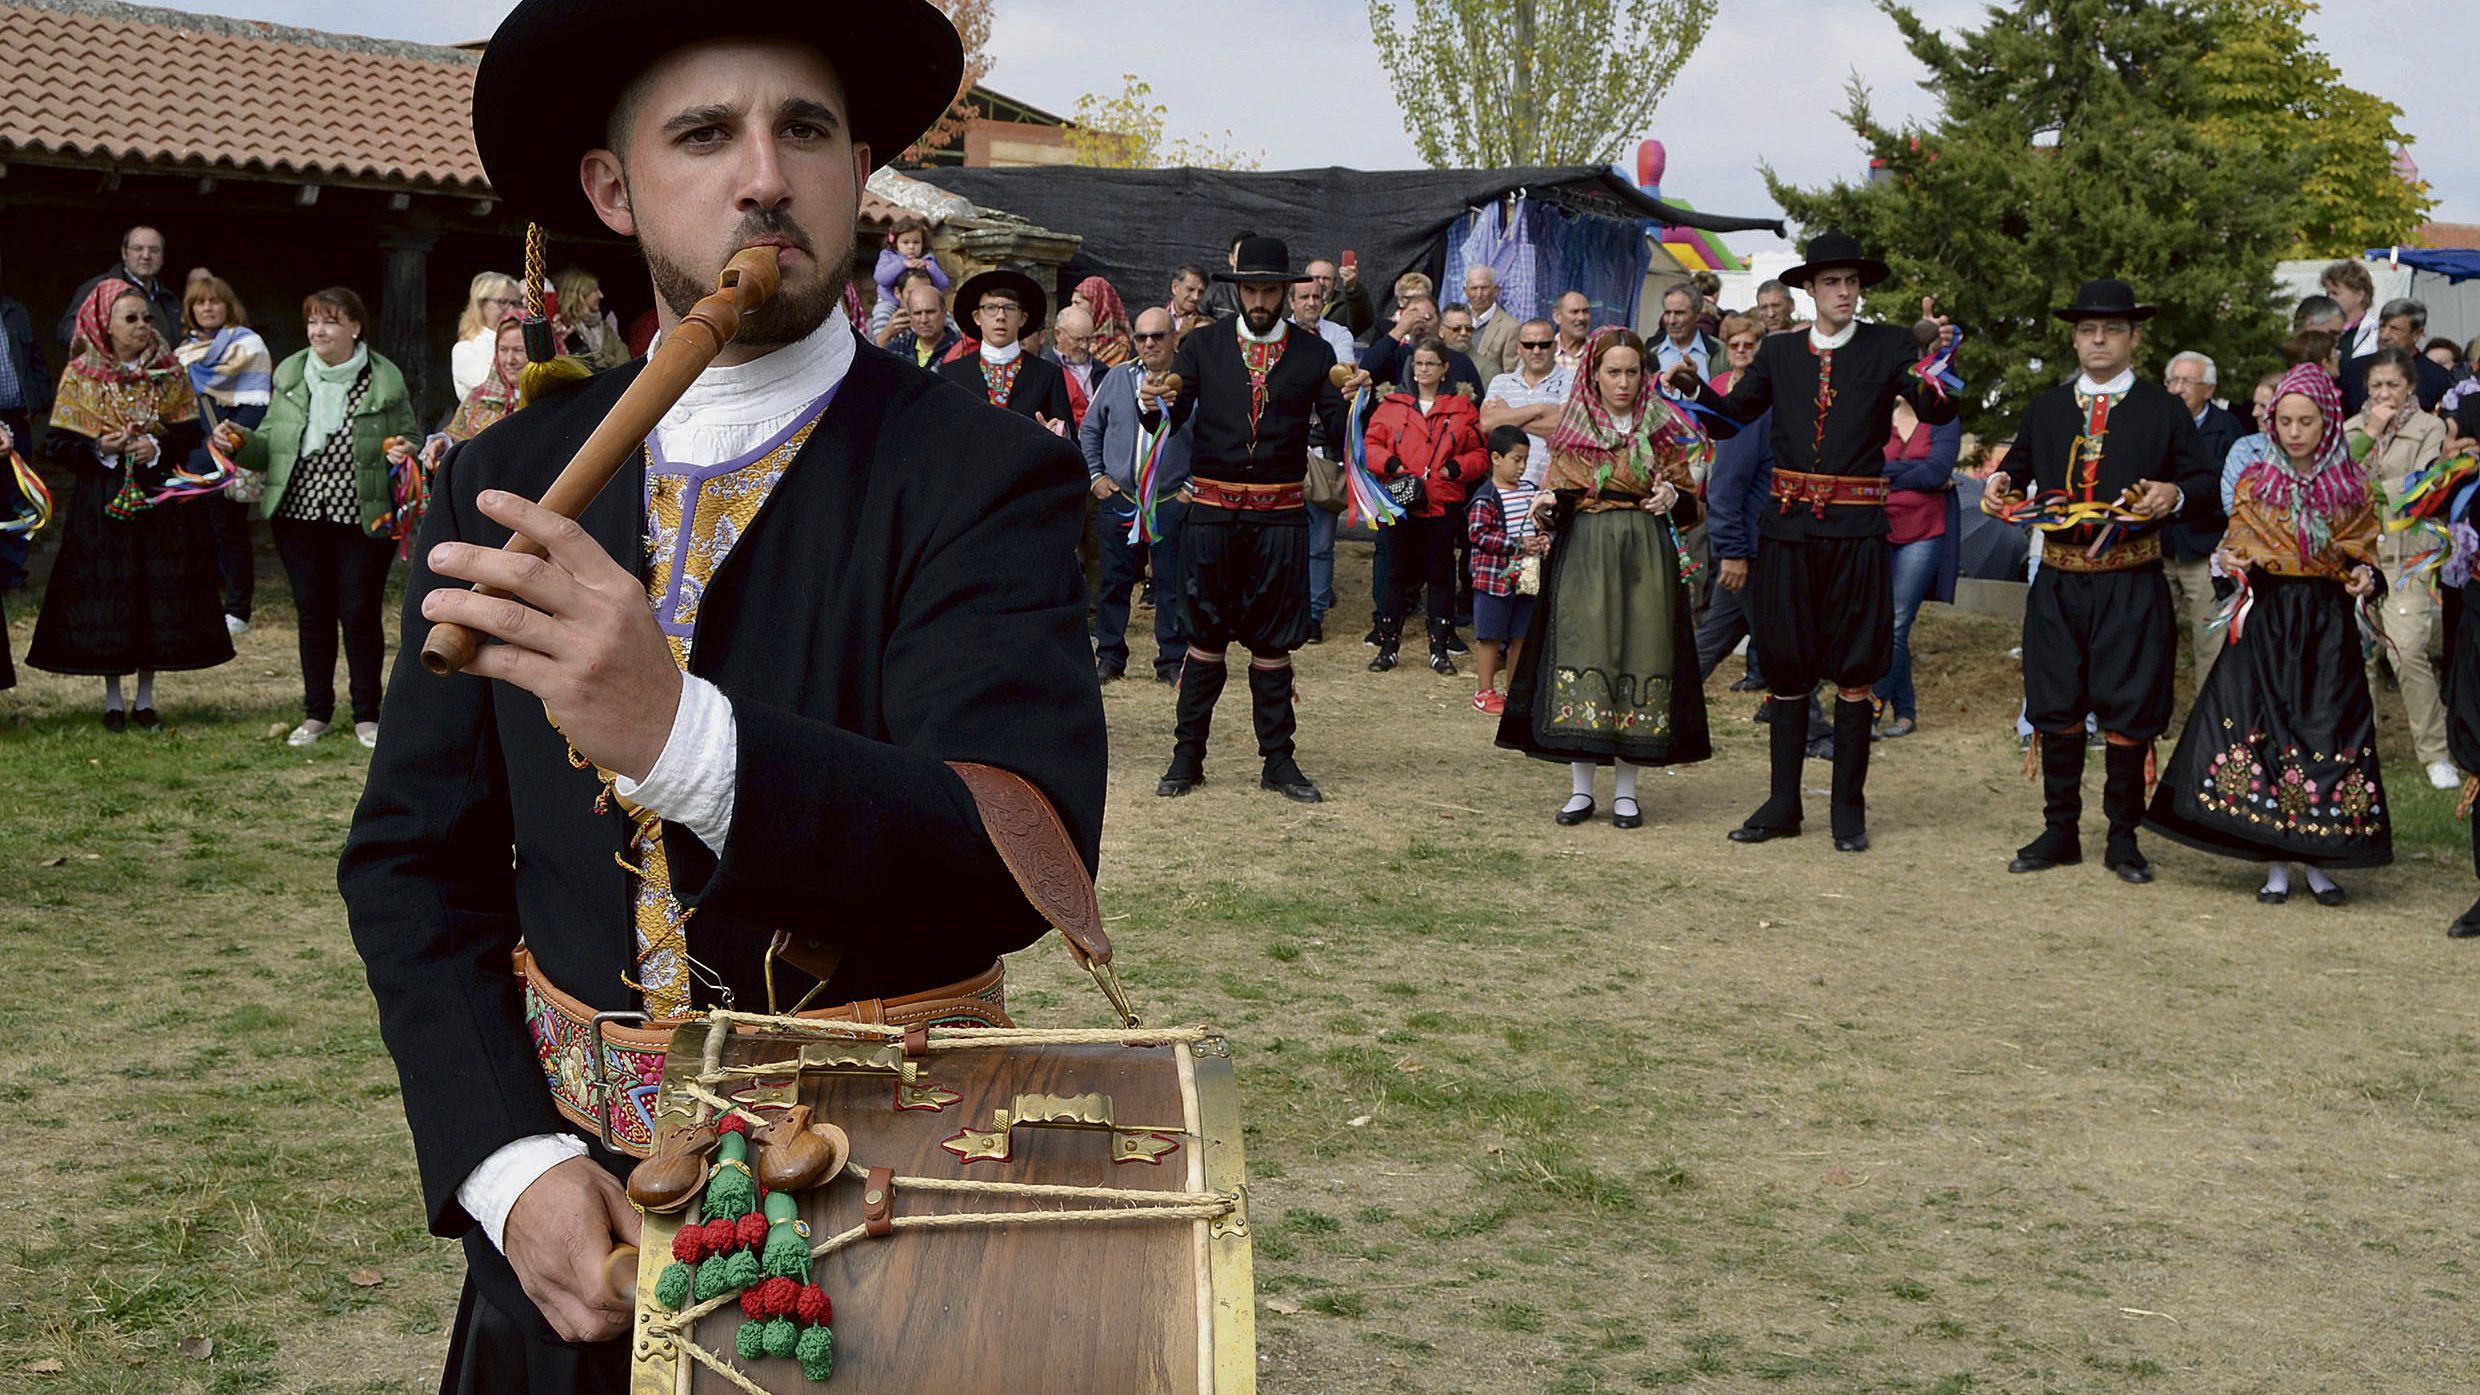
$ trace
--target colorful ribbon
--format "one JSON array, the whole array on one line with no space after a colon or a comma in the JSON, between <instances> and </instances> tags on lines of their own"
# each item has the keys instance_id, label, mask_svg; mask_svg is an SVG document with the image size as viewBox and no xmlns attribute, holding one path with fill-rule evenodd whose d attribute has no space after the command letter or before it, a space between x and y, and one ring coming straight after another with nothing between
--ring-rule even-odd
<instances>
[{"instance_id":1,"label":"colorful ribbon","mask_svg":"<svg viewBox=\"0 0 2480 1395\"><path fill-rule=\"evenodd\" d=\"M23 504L21 511L15 518L0 523L0 534L13 534L31 537L47 525L54 513L54 498L41 478L13 448L8 453L8 463Z\"/></svg>"},{"instance_id":2,"label":"colorful ribbon","mask_svg":"<svg viewBox=\"0 0 2480 1395\"><path fill-rule=\"evenodd\" d=\"M1942 348L1933 350L1911 367L1912 374L1941 401L1946 401L1951 393L1961 392L1964 382L1952 367L1953 359L1966 334L1960 326L1952 326L1950 341Z\"/></svg>"},{"instance_id":3,"label":"colorful ribbon","mask_svg":"<svg viewBox=\"0 0 2480 1395\"><path fill-rule=\"evenodd\" d=\"M1366 436L1366 419L1372 409L1374 393L1365 386L1356 394L1350 410L1347 428L1345 477L1347 498L1345 526L1385 527L1404 517L1404 509L1392 499L1367 463Z\"/></svg>"},{"instance_id":4,"label":"colorful ribbon","mask_svg":"<svg viewBox=\"0 0 2480 1395\"><path fill-rule=\"evenodd\" d=\"M1140 421L1136 450L1136 468L1134 474L1135 512L1130 524L1128 538L1132 544L1149 544L1159 537L1156 512L1159 482L1159 457L1171 433L1167 416L1161 426L1150 431Z\"/></svg>"},{"instance_id":5,"label":"colorful ribbon","mask_svg":"<svg viewBox=\"0 0 2480 1395\"><path fill-rule=\"evenodd\" d=\"M427 509L432 481L431 472L424 464L418 449L412 449L402 463L390 466L391 507L365 528L366 533L373 538L391 538L399 542L399 559L409 559L411 542ZM403 439L390 438L390 445Z\"/></svg>"}]
</instances>

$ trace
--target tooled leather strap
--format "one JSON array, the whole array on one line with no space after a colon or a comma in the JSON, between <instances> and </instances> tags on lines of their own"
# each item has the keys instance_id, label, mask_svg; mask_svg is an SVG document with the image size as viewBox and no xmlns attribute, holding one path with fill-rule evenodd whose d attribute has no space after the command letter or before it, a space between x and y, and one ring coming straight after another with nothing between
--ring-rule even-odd
<instances>
[{"instance_id":1,"label":"tooled leather strap","mask_svg":"<svg viewBox=\"0 0 2480 1395\"><path fill-rule=\"evenodd\" d=\"M1036 786L1018 774L992 766L966 762L948 762L973 797L991 842L1030 904L1065 938L1082 966L1110 966L1113 948L1103 925L1094 884L1056 810Z\"/></svg>"}]
</instances>

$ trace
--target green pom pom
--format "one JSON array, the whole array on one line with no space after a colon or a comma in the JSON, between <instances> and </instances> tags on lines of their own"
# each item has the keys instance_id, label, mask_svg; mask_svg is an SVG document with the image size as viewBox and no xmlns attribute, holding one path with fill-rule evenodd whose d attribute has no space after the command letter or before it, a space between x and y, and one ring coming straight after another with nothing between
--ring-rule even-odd
<instances>
[{"instance_id":1,"label":"green pom pom","mask_svg":"<svg viewBox=\"0 0 2480 1395\"><path fill-rule=\"evenodd\" d=\"M833 1347L831 1331L825 1326L810 1326L800 1332L793 1353L799 1362L807 1379L814 1382L822 1382L830 1379L833 1369Z\"/></svg>"},{"instance_id":2,"label":"green pom pom","mask_svg":"<svg viewBox=\"0 0 2480 1395\"><path fill-rule=\"evenodd\" d=\"M791 1317L777 1316L765 1324L764 1348L767 1355L775 1357L785 1357L795 1354L798 1329Z\"/></svg>"},{"instance_id":3,"label":"green pom pom","mask_svg":"<svg viewBox=\"0 0 2480 1395\"><path fill-rule=\"evenodd\" d=\"M736 1335L736 1352L742 1360L756 1360L765 1354L763 1338L767 1323L749 1319L741 1324Z\"/></svg>"},{"instance_id":4,"label":"green pom pom","mask_svg":"<svg viewBox=\"0 0 2480 1395\"><path fill-rule=\"evenodd\" d=\"M718 1164L714 1169L704 1196L703 1213L709 1220L720 1218L736 1220L757 1208L754 1180L741 1168Z\"/></svg>"},{"instance_id":5,"label":"green pom pom","mask_svg":"<svg viewBox=\"0 0 2480 1395\"><path fill-rule=\"evenodd\" d=\"M762 1263L765 1275L791 1278L802 1283L809 1282L811 1257L808 1242L792 1224L779 1224L772 1228L765 1244Z\"/></svg>"},{"instance_id":6,"label":"green pom pom","mask_svg":"<svg viewBox=\"0 0 2480 1395\"><path fill-rule=\"evenodd\" d=\"M758 1283L761 1277L758 1255L750 1251L741 1249L726 1258L724 1276L725 1291L736 1293L747 1289Z\"/></svg>"},{"instance_id":7,"label":"green pom pom","mask_svg":"<svg viewBox=\"0 0 2480 1395\"><path fill-rule=\"evenodd\" d=\"M667 1265L658 1278L655 1292L656 1300L664 1309L676 1311L684 1307L692 1295L695 1275L690 1265L676 1260Z\"/></svg>"},{"instance_id":8,"label":"green pom pom","mask_svg":"<svg viewBox=\"0 0 2480 1395\"><path fill-rule=\"evenodd\" d=\"M700 1263L695 1273L694 1296L697 1302L706 1302L723 1294L728 1290L727 1261L723 1256L711 1256Z\"/></svg>"}]
</instances>

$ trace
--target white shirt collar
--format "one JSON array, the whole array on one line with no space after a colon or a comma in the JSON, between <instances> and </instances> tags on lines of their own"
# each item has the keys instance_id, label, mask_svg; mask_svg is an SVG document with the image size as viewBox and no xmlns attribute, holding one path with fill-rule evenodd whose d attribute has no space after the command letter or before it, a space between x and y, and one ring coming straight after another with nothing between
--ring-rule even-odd
<instances>
[{"instance_id":1,"label":"white shirt collar","mask_svg":"<svg viewBox=\"0 0 2480 1395\"><path fill-rule=\"evenodd\" d=\"M1847 322L1842 330L1830 337L1821 334L1813 323L1810 327L1808 333L1811 348L1821 351L1838 350L1849 344L1855 335L1859 322L1855 319Z\"/></svg>"},{"instance_id":2,"label":"white shirt collar","mask_svg":"<svg viewBox=\"0 0 2480 1395\"><path fill-rule=\"evenodd\" d=\"M979 354L983 361L990 364L1002 366L1013 362L1023 353L1023 340L1017 340L1003 347L994 347L985 341L979 345Z\"/></svg>"},{"instance_id":3,"label":"white shirt collar","mask_svg":"<svg viewBox=\"0 0 2480 1395\"><path fill-rule=\"evenodd\" d=\"M1486 310L1474 312L1474 322L1476 330L1484 328L1489 324L1498 312L1500 307L1495 303Z\"/></svg>"},{"instance_id":4,"label":"white shirt collar","mask_svg":"<svg viewBox=\"0 0 2480 1395\"><path fill-rule=\"evenodd\" d=\"M2136 377L2130 367L2106 382L2096 382L2087 375L2079 373L2076 382L2076 391L2084 396L2124 394L2132 388Z\"/></svg>"},{"instance_id":5,"label":"white shirt collar","mask_svg":"<svg viewBox=\"0 0 2480 1395\"><path fill-rule=\"evenodd\" d=\"M1291 323L1288 317L1279 319L1271 332L1263 336L1256 335L1251 332L1244 316L1234 315L1232 321L1242 342L1267 343L1279 342L1285 338Z\"/></svg>"},{"instance_id":6,"label":"white shirt collar","mask_svg":"<svg viewBox=\"0 0 2480 1395\"><path fill-rule=\"evenodd\" d=\"M716 422L721 425L776 419L810 402L841 381L855 360L855 337L840 305L808 336L748 362L730 366L708 366L663 418L657 430Z\"/></svg>"}]
</instances>

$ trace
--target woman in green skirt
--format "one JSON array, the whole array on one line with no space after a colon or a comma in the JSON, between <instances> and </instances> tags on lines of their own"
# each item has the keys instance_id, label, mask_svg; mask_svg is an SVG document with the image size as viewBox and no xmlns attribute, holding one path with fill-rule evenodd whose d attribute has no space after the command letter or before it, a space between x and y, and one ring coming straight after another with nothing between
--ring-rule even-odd
<instances>
[{"instance_id":1,"label":"woman in green skirt","mask_svg":"<svg viewBox=\"0 0 2480 1395\"><path fill-rule=\"evenodd\" d=\"M1571 765L1573 792L1555 820L1568 827L1593 818L1595 767L1617 766L1612 816L1617 828L1639 828L1644 820L1636 795L1637 767L1701 762L1711 750L1678 531L1696 522L1691 466L1711 449L1701 430L1679 407L1653 390L1644 341L1625 329L1605 328L1592 337L1551 447L1536 516L1553 538L1521 660L1511 682L1497 738L1498 745Z\"/></svg>"}]
</instances>

